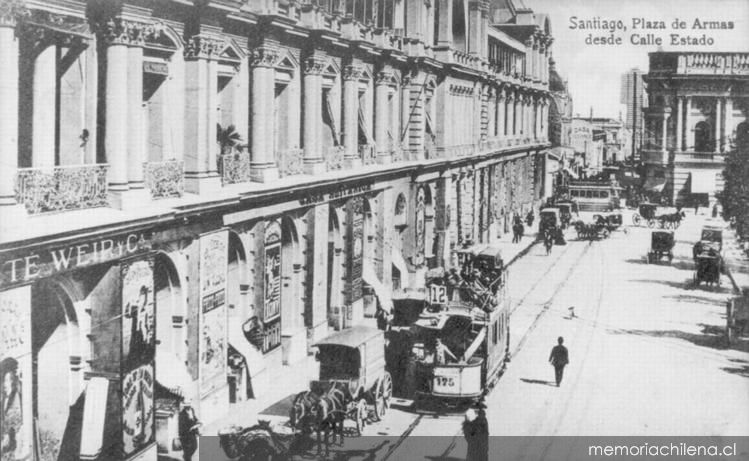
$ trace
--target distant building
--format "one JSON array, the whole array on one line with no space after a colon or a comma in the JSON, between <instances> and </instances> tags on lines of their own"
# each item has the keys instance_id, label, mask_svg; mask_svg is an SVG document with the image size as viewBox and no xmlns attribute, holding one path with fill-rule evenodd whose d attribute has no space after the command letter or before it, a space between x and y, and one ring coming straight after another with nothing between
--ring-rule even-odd
<instances>
[{"instance_id":1,"label":"distant building","mask_svg":"<svg viewBox=\"0 0 749 461\"><path fill-rule=\"evenodd\" d=\"M724 157L738 139L745 138L749 133L749 53L690 53L656 52L649 55L650 61L649 73L645 76L650 107L645 111L645 137L643 141L643 157L646 173L646 188L659 191L670 202L707 205L715 200L715 194L723 189Z\"/></svg>"},{"instance_id":2,"label":"distant building","mask_svg":"<svg viewBox=\"0 0 749 461\"><path fill-rule=\"evenodd\" d=\"M626 105L625 127L632 133L630 144L630 151L638 160L641 147L643 128L642 110L649 104L645 95L645 84L642 77L645 73L638 68L634 68L621 76L621 103Z\"/></svg>"}]
</instances>

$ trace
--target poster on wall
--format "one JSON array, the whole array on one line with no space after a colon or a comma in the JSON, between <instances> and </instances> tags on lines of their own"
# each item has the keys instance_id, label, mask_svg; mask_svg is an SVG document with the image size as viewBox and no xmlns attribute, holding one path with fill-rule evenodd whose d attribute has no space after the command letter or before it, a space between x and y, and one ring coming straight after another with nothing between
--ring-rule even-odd
<instances>
[{"instance_id":1,"label":"poster on wall","mask_svg":"<svg viewBox=\"0 0 749 461\"><path fill-rule=\"evenodd\" d=\"M416 251L412 261L414 265L420 265L424 263L425 247L425 230L426 232L425 219L426 208L425 199L425 191L423 186L420 186L417 191L416 196L415 219L415 240Z\"/></svg>"},{"instance_id":2,"label":"poster on wall","mask_svg":"<svg viewBox=\"0 0 749 461\"><path fill-rule=\"evenodd\" d=\"M363 198L359 197L350 200L348 204L348 221L350 224L348 231L350 237L347 241L347 282L348 286L346 303L350 304L362 298L363 251L364 226L363 205Z\"/></svg>"},{"instance_id":3,"label":"poster on wall","mask_svg":"<svg viewBox=\"0 0 749 461\"><path fill-rule=\"evenodd\" d=\"M199 356L200 396L205 396L221 384L225 378L227 371L227 328L226 287L228 256L228 231L220 231L200 236L200 312L199 327L200 331Z\"/></svg>"},{"instance_id":4,"label":"poster on wall","mask_svg":"<svg viewBox=\"0 0 749 461\"><path fill-rule=\"evenodd\" d=\"M126 456L136 452L153 441L155 436L154 427L154 368L155 346L155 308L154 304L153 259L144 259L125 263L121 265L122 288L122 354L121 359L122 381L122 413L123 451Z\"/></svg>"},{"instance_id":5,"label":"poster on wall","mask_svg":"<svg viewBox=\"0 0 749 461\"><path fill-rule=\"evenodd\" d=\"M3 386L0 390L0 433L3 448L2 459L25 459L30 450L30 434L31 422L23 416L30 414L30 408L23 409L24 403L22 397L31 391L31 376L30 363L31 349L30 286L0 292L0 382Z\"/></svg>"},{"instance_id":6,"label":"poster on wall","mask_svg":"<svg viewBox=\"0 0 749 461\"><path fill-rule=\"evenodd\" d=\"M281 225L276 221L271 221L266 226L264 243L265 253L264 276L264 299L263 320L267 323L272 321L280 316L281 300Z\"/></svg>"}]
</instances>

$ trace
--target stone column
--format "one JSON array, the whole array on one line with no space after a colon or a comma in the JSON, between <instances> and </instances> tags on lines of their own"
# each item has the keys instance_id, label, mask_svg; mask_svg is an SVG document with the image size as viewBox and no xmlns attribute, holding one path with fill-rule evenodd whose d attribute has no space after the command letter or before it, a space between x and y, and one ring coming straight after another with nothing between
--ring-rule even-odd
<instances>
[{"instance_id":1,"label":"stone column","mask_svg":"<svg viewBox=\"0 0 749 461\"><path fill-rule=\"evenodd\" d=\"M715 145L714 152L719 153L721 149L721 118L722 106L720 98L716 98L715 103Z\"/></svg>"},{"instance_id":2,"label":"stone column","mask_svg":"<svg viewBox=\"0 0 749 461\"><path fill-rule=\"evenodd\" d=\"M387 164L391 163L390 140L388 134L389 120L388 99L390 84L392 81L393 76L392 71L384 70L377 73L375 84L375 137L377 161L378 164Z\"/></svg>"},{"instance_id":3,"label":"stone column","mask_svg":"<svg viewBox=\"0 0 749 461\"><path fill-rule=\"evenodd\" d=\"M264 46L253 50L250 60L250 64L252 68L252 125L251 164L251 176L253 181L266 182L278 179L278 170L274 151L275 119L274 115L275 93L275 67L281 54L276 47Z\"/></svg>"},{"instance_id":4,"label":"stone column","mask_svg":"<svg viewBox=\"0 0 749 461\"><path fill-rule=\"evenodd\" d=\"M662 152L666 152L667 148L667 141L668 127L667 125L668 113L664 112L662 121L661 146L661 148ZM665 156L664 159L665 161Z\"/></svg>"},{"instance_id":5,"label":"stone column","mask_svg":"<svg viewBox=\"0 0 749 461\"><path fill-rule=\"evenodd\" d=\"M217 78L216 65L209 64L218 57L225 46L222 40L207 36L197 35L190 38L185 48L185 156L185 187L187 191L199 194L215 193L221 189L221 180L217 172L216 155L217 146L216 139L216 125L217 95L209 93L216 92Z\"/></svg>"},{"instance_id":6,"label":"stone column","mask_svg":"<svg viewBox=\"0 0 749 461\"><path fill-rule=\"evenodd\" d=\"M143 107L143 55L142 40L131 42L127 52L127 128L128 172L128 182L130 191L144 189L143 166L146 157L144 152L145 144L144 140Z\"/></svg>"},{"instance_id":7,"label":"stone column","mask_svg":"<svg viewBox=\"0 0 749 461\"><path fill-rule=\"evenodd\" d=\"M734 129L733 122L733 101L731 97L727 97L724 103L725 118L724 127L724 151L730 149L733 141L734 141L733 133Z\"/></svg>"},{"instance_id":8,"label":"stone column","mask_svg":"<svg viewBox=\"0 0 749 461\"><path fill-rule=\"evenodd\" d=\"M505 131L505 117L506 105L507 101L505 95L505 89L500 89L497 94L497 103L498 107L497 114L497 128L498 137L504 139L506 134Z\"/></svg>"},{"instance_id":9,"label":"stone column","mask_svg":"<svg viewBox=\"0 0 749 461\"><path fill-rule=\"evenodd\" d=\"M3 65L3 70L0 75L0 128L0 210L5 211L12 208L21 211L20 207L16 207L14 187L14 180L18 166L18 124L19 80L18 76L19 68L19 44L16 34L16 19L14 14L0 14L0 61ZM3 213L0 221L10 222L4 219L7 215Z\"/></svg>"},{"instance_id":10,"label":"stone column","mask_svg":"<svg viewBox=\"0 0 749 461\"><path fill-rule=\"evenodd\" d=\"M32 166L50 168L55 166L56 134L56 102L57 80L57 60L58 46L46 42L40 45L45 47L37 55L34 62L33 87L32 146Z\"/></svg>"},{"instance_id":11,"label":"stone column","mask_svg":"<svg viewBox=\"0 0 749 461\"><path fill-rule=\"evenodd\" d=\"M114 207L121 205L122 195L129 190L128 177L128 92L127 88L128 62L127 32L120 26L119 30L113 29L107 45L106 98L105 115L106 119L105 144L106 159L109 166L108 176L109 190Z\"/></svg>"},{"instance_id":12,"label":"stone column","mask_svg":"<svg viewBox=\"0 0 749 461\"><path fill-rule=\"evenodd\" d=\"M305 173L313 175L326 171L320 134L322 129L322 73L326 62L323 54L313 54L304 61L304 131L303 135L304 143L304 165Z\"/></svg>"},{"instance_id":13,"label":"stone column","mask_svg":"<svg viewBox=\"0 0 749 461\"><path fill-rule=\"evenodd\" d=\"M694 150L694 127L692 122L691 111L691 102L692 98L688 95L685 99L685 108L684 106L685 114L685 144L684 149L685 151Z\"/></svg>"},{"instance_id":14,"label":"stone column","mask_svg":"<svg viewBox=\"0 0 749 461\"><path fill-rule=\"evenodd\" d=\"M355 65L349 65L344 68L343 75L343 101L344 107L343 111L344 115L343 128L343 142L345 150L344 158L345 166L349 168L361 166L362 161L359 155L358 146L358 122L359 100L358 90L359 82L363 75L363 67Z\"/></svg>"},{"instance_id":15,"label":"stone column","mask_svg":"<svg viewBox=\"0 0 749 461\"><path fill-rule=\"evenodd\" d=\"M676 115L677 119L676 132L676 144L675 149L678 153L678 151L682 151L683 147L683 120L682 122L683 114L683 97L677 95L677 110Z\"/></svg>"}]
</instances>

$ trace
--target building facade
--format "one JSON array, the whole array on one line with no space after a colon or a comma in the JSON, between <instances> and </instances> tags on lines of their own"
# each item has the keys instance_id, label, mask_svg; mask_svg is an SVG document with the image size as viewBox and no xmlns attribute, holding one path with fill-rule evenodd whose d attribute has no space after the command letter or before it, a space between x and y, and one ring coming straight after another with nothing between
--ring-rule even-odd
<instances>
[{"instance_id":1,"label":"building facade","mask_svg":"<svg viewBox=\"0 0 749 461\"><path fill-rule=\"evenodd\" d=\"M639 153L641 149L643 134L644 121L642 112L644 107L647 107L648 100L646 96L646 92L645 83L643 77L645 73L638 68L634 68L621 76L621 97L620 102L626 106L625 121L625 127L632 133L630 141L631 141L630 152L635 156L635 160L639 160Z\"/></svg>"},{"instance_id":2,"label":"building facade","mask_svg":"<svg viewBox=\"0 0 749 461\"><path fill-rule=\"evenodd\" d=\"M544 162L548 128L548 59L552 40L549 19L511 1L318 0L108 1L103 2L10 0L0 4L0 157L0 307L3 440L15 440L10 459L131 459L154 459L174 438L175 400L189 398L205 424L222 416L236 398L263 398L257 379L272 369L306 360L310 345L334 329L349 328L373 313L378 299L385 304L394 289L422 287L425 268L453 265L453 251L471 243L490 242L509 231L511 217L537 206L543 195ZM231 389L230 376L249 376L241 389ZM228 365L238 356L240 372Z\"/></svg>"},{"instance_id":3,"label":"building facade","mask_svg":"<svg viewBox=\"0 0 749 461\"><path fill-rule=\"evenodd\" d=\"M732 149L738 138L746 137L749 124L749 53L680 53L658 52L650 54L650 68L646 77L649 105L645 112L645 145L643 149L643 159L646 169L646 187L662 191L662 195L671 203L708 205L714 203L716 192L723 190L722 172L726 153Z\"/></svg>"}]
</instances>

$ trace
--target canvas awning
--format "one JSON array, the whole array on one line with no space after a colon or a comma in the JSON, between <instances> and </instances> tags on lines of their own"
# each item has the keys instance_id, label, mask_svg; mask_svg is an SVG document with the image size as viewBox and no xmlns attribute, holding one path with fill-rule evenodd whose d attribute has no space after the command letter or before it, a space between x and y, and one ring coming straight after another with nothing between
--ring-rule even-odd
<instances>
[{"instance_id":1,"label":"canvas awning","mask_svg":"<svg viewBox=\"0 0 749 461\"><path fill-rule=\"evenodd\" d=\"M193 381L187 370L186 364L182 361L172 352L163 347L158 347L156 353L156 381L170 392L189 400L193 397Z\"/></svg>"},{"instance_id":2,"label":"canvas awning","mask_svg":"<svg viewBox=\"0 0 749 461\"><path fill-rule=\"evenodd\" d=\"M372 264L369 260L365 260L363 267L362 278L374 291L379 301L381 306L386 312L391 313L393 312L393 308L392 295L390 291L380 280L376 273Z\"/></svg>"},{"instance_id":3,"label":"canvas awning","mask_svg":"<svg viewBox=\"0 0 749 461\"><path fill-rule=\"evenodd\" d=\"M701 193L711 193L715 191L715 173L712 171L698 171L689 173L691 181L690 186L690 192L694 194Z\"/></svg>"},{"instance_id":4,"label":"canvas awning","mask_svg":"<svg viewBox=\"0 0 749 461\"><path fill-rule=\"evenodd\" d=\"M662 192L665 187L666 182L664 178L648 178L642 188L647 191Z\"/></svg>"},{"instance_id":5,"label":"canvas awning","mask_svg":"<svg viewBox=\"0 0 749 461\"><path fill-rule=\"evenodd\" d=\"M565 171L574 179L579 179L578 175L568 167L565 167L564 170Z\"/></svg>"}]
</instances>

